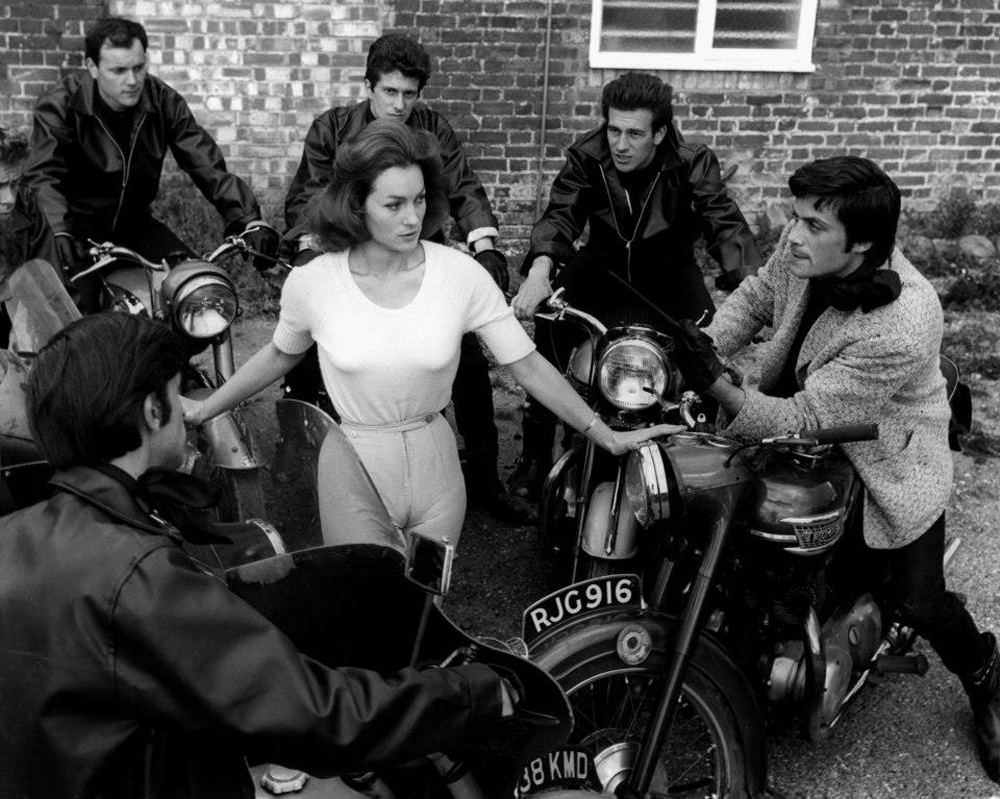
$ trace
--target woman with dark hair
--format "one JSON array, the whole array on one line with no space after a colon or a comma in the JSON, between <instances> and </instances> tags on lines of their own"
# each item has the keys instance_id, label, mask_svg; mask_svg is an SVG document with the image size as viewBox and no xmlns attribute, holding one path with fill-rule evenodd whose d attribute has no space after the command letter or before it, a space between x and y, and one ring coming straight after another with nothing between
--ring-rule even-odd
<instances>
[{"instance_id":1,"label":"woman with dark hair","mask_svg":"<svg viewBox=\"0 0 1000 799\"><path fill-rule=\"evenodd\" d=\"M375 120L337 154L332 183L310 203L309 216L315 243L325 254L292 271L283 287L279 320L272 341L248 361L232 379L202 403L190 403L187 418L197 424L227 410L286 374L315 340L319 347L322 375L346 433L387 506L394 524L403 535L419 530L457 543L466 510L465 490L453 432L439 412L449 401L463 333L477 332L498 360L528 392L575 428L618 455L651 437L677 429L664 426L628 433L612 432L536 350L488 274L469 255L419 238L427 216L448 211L438 187L437 152L431 139L389 120ZM350 522L351 498L337 495L336 456L325 447L320 459L322 525L327 543L341 543L361 535Z\"/></svg>"}]
</instances>

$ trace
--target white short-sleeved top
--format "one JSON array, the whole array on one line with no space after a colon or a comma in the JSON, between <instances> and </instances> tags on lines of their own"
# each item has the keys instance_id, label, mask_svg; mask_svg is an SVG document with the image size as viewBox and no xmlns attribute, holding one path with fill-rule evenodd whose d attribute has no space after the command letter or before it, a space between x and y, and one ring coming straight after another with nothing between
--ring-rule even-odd
<instances>
[{"instance_id":1,"label":"white short-sleeved top","mask_svg":"<svg viewBox=\"0 0 1000 799\"><path fill-rule=\"evenodd\" d=\"M424 241L425 264L422 283L413 299L404 307L392 309L376 305L359 288L349 270L347 252L325 254L291 271L282 290L279 320L272 341L280 351L294 355L305 351L314 342L318 345L320 368L331 400L345 421L368 425L390 424L444 409L449 400L458 364L461 338L466 332L477 332L500 364L512 363L528 355L535 347L486 271L473 258L447 246Z\"/></svg>"}]
</instances>

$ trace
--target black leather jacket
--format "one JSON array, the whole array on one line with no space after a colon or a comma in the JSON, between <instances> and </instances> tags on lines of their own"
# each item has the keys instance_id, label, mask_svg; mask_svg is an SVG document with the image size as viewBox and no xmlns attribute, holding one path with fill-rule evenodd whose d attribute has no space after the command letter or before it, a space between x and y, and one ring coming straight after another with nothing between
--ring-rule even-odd
<instances>
[{"instance_id":1,"label":"black leather jacket","mask_svg":"<svg viewBox=\"0 0 1000 799\"><path fill-rule=\"evenodd\" d=\"M330 669L299 653L280 631L181 550L179 533L145 514L122 483L95 469L78 467L56 474L54 498L0 519L0 797L145 799L253 797L254 791L244 757L275 762L325 776L454 748L470 739L472 728L500 717L500 679L483 665L401 672L386 679L359 669Z\"/></svg>"},{"instance_id":2,"label":"black leather jacket","mask_svg":"<svg viewBox=\"0 0 1000 799\"><path fill-rule=\"evenodd\" d=\"M373 119L368 100L350 107L339 107L328 110L314 120L307 134L301 161L286 196L285 205L286 237L292 238L302 234L303 213L308 200L329 183L338 148L368 125ZM436 139L443 164L443 179L450 215L455 221L462 240L466 240L470 232L480 228L499 228L483 186L468 164L461 145L453 130L443 116L422 104L416 104L406 123L410 128L428 132ZM449 213L434 213L429 207L422 234L427 239L439 232Z\"/></svg>"},{"instance_id":3,"label":"black leather jacket","mask_svg":"<svg viewBox=\"0 0 1000 799\"><path fill-rule=\"evenodd\" d=\"M531 232L529 253L524 260L522 270L525 275L534 257L545 253L559 266L566 266L576 255L575 243L589 222L589 238L583 248L671 315L697 319L705 309L711 312L713 305L694 257L694 244L703 233L708 251L724 270L742 277L756 272L761 260L748 224L721 179L718 159L707 146L680 142L673 127L659 147L660 168L636 218L631 217L628 198L612 160L604 126L579 138L568 149L566 162L553 183L547 208Z\"/></svg>"},{"instance_id":4,"label":"black leather jacket","mask_svg":"<svg viewBox=\"0 0 1000 799\"><path fill-rule=\"evenodd\" d=\"M34 113L31 154L25 177L35 190L54 233L69 232L76 236L109 237L130 220L146 217L157 194L163 163L168 150L226 222L228 229L241 229L247 222L260 218L260 208L248 185L227 171L223 155L212 137L197 123L181 94L154 76L147 76L134 118L130 153L123 152L95 110L95 83L88 73L68 76L38 100Z\"/></svg>"},{"instance_id":5,"label":"black leather jacket","mask_svg":"<svg viewBox=\"0 0 1000 799\"><path fill-rule=\"evenodd\" d=\"M6 279L20 264L33 259L41 259L52 265L58 270L60 262L54 241L52 232L30 187L23 185L19 187L10 221L9 236L5 236L0 246L0 280Z\"/></svg>"}]
</instances>

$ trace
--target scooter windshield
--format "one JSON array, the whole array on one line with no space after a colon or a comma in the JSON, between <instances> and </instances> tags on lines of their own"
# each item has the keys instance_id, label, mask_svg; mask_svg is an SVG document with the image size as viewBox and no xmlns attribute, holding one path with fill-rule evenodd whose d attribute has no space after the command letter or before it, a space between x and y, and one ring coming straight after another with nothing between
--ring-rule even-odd
<instances>
[{"instance_id":1,"label":"scooter windshield","mask_svg":"<svg viewBox=\"0 0 1000 799\"><path fill-rule=\"evenodd\" d=\"M263 464L262 481L267 521L279 531L289 552L325 545L353 543L375 544L403 551L403 540L366 470L348 439L331 417L313 405L295 399L251 401L241 409L242 420L250 432L257 462Z\"/></svg>"}]
</instances>

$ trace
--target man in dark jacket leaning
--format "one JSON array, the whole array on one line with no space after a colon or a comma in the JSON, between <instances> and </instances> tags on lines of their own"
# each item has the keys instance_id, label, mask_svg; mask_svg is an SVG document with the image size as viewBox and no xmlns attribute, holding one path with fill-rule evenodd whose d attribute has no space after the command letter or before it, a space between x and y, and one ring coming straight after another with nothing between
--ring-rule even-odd
<instances>
[{"instance_id":1,"label":"man in dark jacket leaning","mask_svg":"<svg viewBox=\"0 0 1000 799\"><path fill-rule=\"evenodd\" d=\"M353 106L332 108L315 119L307 135L301 162L286 196L285 213L287 228L286 239L299 249L294 262L303 264L314 255L303 235L307 202L329 183L337 150L375 119L393 119L434 138L442 160L443 189L447 197L447 208L460 236L474 256L505 292L510 281L505 257L497 248L498 222L482 184L469 165L462 146L445 117L417 101L431 73L430 56L418 42L400 34L386 34L375 41L368 51L365 80L366 100ZM507 502L497 473L498 439L488 365L477 337L471 333L463 336L459 365L452 392L457 426L464 442L464 469L470 503L510 521L516 520L519 512ZM315 402L322 385L315 347L286 377L285 390L289 397ZM444 242L443 228L447 215L427 213L421 237Z\"/></svg>"},{"instance_id":2,"label":"man in dark jacket leaning","mask_svg":"<svg viewBox=\"0 0 1000 799\"><path fill-rule=\"evenodd\" d=\"M728 195L715 154L706 146L681 142L673 124L672 89L653 75L627 73L604 86L602 97L603 125L574 141L551 189L548 207L531 231L530 248L521 268L526 277L511 305L519 318L530 319L541 302L558 286L565 286L568 301L612 324L626 319L656 323L656 312L649 312L648 303L676 319L691 318L707 324L715 309L695 260L694 244L703 234L708 251L724 270L716 282L719 288L732 290L745 275L754 274L761 260L749 228L735 201ZM536 498L550 463L555 417L537 403L525 407L522 457L510 485L521 497ZM541 352L558 365L565 362L571 342L540 321L534 338ZM589 238L578 251L576 242L589 224Z\"/></svg>"},{"instance_id":3,"label":"man in dark jacket leaning","mask_svg":"<svg viewBox=\"0 0 1000 799\"><path fill-rule=\"evenodd\" d=\"M182 545L191 532L173 526L148 510L171 487L190 496L199 481L172 471L184 461L185 433L179 387L185 356L181 342L166 326L135 316L113 313L88 316L61 330L40 352L28 382L27 405L35 439L56 470L53 498L0 519L0 796L126 799L192 797L231 799L255 795L244 755L274 760L321 775L355 771L459 747L513 711L507 683L483 665L401 672L385 677L361 669L331 669L300 653L278 629L187 554Z\"/></svg>"},{"instance_id":4,"label":"man in dark jacket leaning","mask_svg":"<svg viewBox=\"0 0 1000 799\"><path fill-rule=\"evenodd\" d=\"M171 253L191 250L170 229L151 215L150 206L157 195L163 163L168 150L226 222L226 235L244 232L247 227L260 228L261 211L249 185L227 171L222 152L209 134L198 124L182 96L161 80L148 74L147 35L142 25L131 20L113 17L101 20L88 33L85 40L86 73L69 75L39 99L34 112L31 157L24 177L37 193L42 208L55 235L63 270L71 274L88 265L86 240L109 241L131 248L154 262ZM84 288L84 309L93 310L93 283L89 292ZM251 235L251 242L263 245L264 231Z\"/></svg>"}]
</instances>

